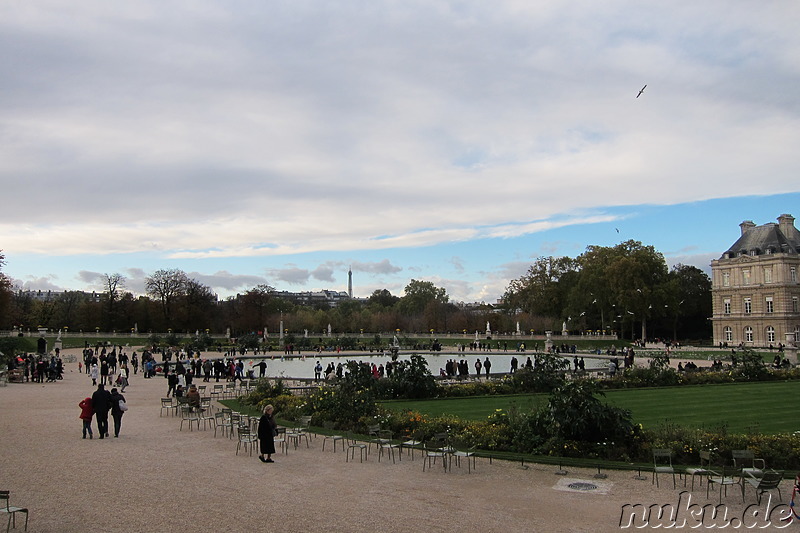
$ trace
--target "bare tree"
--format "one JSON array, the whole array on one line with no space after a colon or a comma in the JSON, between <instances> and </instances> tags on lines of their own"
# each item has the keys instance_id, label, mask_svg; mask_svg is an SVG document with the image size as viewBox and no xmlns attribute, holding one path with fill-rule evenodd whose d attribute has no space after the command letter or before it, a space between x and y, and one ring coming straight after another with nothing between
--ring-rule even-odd
<instances>
[{"instance_id":1,"label":"bare tree","mask_svg":"<svg viewBox=\"0 0 800 533\"><path fill-rule=\"evenodd\" d=\"M109 274L105 273L102 278L103 282L104 290L106 294L106 330L112 329L115 319L115 304L120 298L120 292L125 286L126 278L118 273Z\"/></svg>"},{"instance_id":2,"label":"bare tree","mask_svg":"<svg viewBox=\"0 0 800 533\"><path fill-rule=\"evenodd\" d=\"M10 307L11 297L12 296L11 281L1 270L5 263L5 257L1 250L0 252L0 327L8 327L6 323L7 321L7 314Z\"/></svg>"},{"instance_id":3,"label":"bare tree","mask_svg":"<svg viewBox=\"0 0 800 533\"><path fill-rule=\"evenodd\" d=\"M163 314L166 321L170 323L172 316L172 306L176 299L184 294L189 279L185 272L179 269L162 269L157 271L151 276L145 277L145 285L148 295L160 300Z\"/></svg>"}]
</instances>

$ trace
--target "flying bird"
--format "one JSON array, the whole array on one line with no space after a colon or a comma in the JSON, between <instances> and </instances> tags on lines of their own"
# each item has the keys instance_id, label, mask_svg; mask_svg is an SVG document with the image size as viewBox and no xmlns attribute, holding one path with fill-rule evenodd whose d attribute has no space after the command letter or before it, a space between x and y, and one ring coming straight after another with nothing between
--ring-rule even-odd
<instances>
[{"instance_id":1,"label":"flying bird","mask_svg":"<svg viewBox=\"0 0 800 533\"><path fill-rule=\"evenodd\" d=\"M642 95L644 91L647 86L646 83L639 92L636 98L638 98Z\"/></svg>"}]
</instances>

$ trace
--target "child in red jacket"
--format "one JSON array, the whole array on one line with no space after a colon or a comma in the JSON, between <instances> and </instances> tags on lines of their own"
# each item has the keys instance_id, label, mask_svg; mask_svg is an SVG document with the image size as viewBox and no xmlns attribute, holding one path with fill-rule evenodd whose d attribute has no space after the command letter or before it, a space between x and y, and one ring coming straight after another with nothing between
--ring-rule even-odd
<instances>
[{"instance_id":1,"label":"child in red jacket","mask_svg":"<svg viewBox=\"0 0 800 533\"><path fill-rule=\"evenodd\" d=\"M83 439L86 439L87 431L90 439L93 438L91 423L93 417L94 411L91 398L87 397L78 404L81 409L81 413L79 417L83 422Z\"/></svg>"}]
</instances>

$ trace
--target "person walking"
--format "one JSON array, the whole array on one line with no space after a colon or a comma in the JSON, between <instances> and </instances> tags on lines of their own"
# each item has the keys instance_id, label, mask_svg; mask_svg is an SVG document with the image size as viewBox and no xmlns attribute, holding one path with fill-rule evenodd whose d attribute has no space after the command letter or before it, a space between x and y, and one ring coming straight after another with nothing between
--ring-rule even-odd
<instances>
[{"instance_id":1,"label":"person walking","mask_svg":"<svg viewBox=\"0 0 800 533\"><path fill-rule=\"evenodd\" d=\"M120 393L124 393L125 389L129 384L129 370L126 364L123 363L120 369L119 375Z\"/></svg>"},{"instance_id":2,"label":"person walking","mask_svg":"<svg viewBox=\"0 0 800 533\"><path fill-rule=\"evenodd\" d=\"M100 440L108 436L108 412L111 407L111 400L110 393L104 389L104 385L100 383L91 398Z\"/></svg>"},{"instance_id":3,"label":"person walking","mask_svg":"<svg viewBox=\"0 0 800 533\"><path fill-rule=\"evenodd\" d=\"M82 420L83 426L83 438L85 440L88 432L89 440L93 438L91 423L93 417L94 411L91 398L87 397L78 404L81 409L81 413L78 417Z\"/></svg>"},{"instance_id":4,"label":"person walking","mask_svg":"<svg viewBox=\"0 0 800 533\"><path fill-rule=\"evenodd\" d=\"M109 373L109 366L106 360L102 360L100 366L101 384L105 385L108 383Z\"/></svg>"},{"instance_id":5,"label":"person walking","mask_svg":"<svg viewBox=\"0 0 800 533\"><path fill-rule=\"evenodd\" d=\"M99 376L99 372L97 364L93 364L91 368L90 375L90 376L92 380L92 385L95 386L97 385L97 381Z\"/></svg>"},{"instance_id":6,"label":"person walking","mask_svg":"<svg viewBox=\"0 0 800 533\"><path fill-rule=\"evenodd\" d=\"M274 409L272 405L266 405L262 416L259 420L258 431L258 435L260 447L260 452L259 459L265 463L274 463L271 455L275 453L275 447L274 438L276 434L277 424L274 419L273 414Z\"/></svg>"},{"instance_id":7,"label":"person walking","mask_svg":"<svg viewBox=\"0 0 800 533\"><path fill-rule=\"evenodd\" d=\"M488 378L490 377L490 370L492 365L487 355L483 364L487 379Z\"/></svg>"},{"instance_id":8,"label":"person walking","mask_svg":"<svg viewBox=\"0 0 800 533\"><path fill-rule=\"evenodd\" d=\"M114 436L115 438L119 437L119 433L121 428L121 420L124 413L128 408L124 397L116 388L112 388L110 396L111 406L111 414L114 421Z\"/></svg>"}]
</instances>

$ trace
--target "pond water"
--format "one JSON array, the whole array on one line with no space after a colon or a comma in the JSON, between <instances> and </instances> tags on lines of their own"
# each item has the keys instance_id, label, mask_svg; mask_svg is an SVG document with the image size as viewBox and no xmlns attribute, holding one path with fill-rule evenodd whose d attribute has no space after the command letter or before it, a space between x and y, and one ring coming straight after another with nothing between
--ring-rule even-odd
<instances>
[{"instance_id":1,"label":"pond water","mask_svg":"<svg viewBox=\"0 0 800 533\"><path fill-rule=\"evenodd\" d=\"M384 365L391 360L391 356L378 353L345 353L337 355L324 352L320 354L312 353L288 356L278 353L273 353L262 356L244 356L245 373L253 368L255 376L258 376L258 365L262 359L267 363L266 376L271 377L314 378L314 367L319 360L324 370L330 362L345 364L349 359L370 364ZM487 357L490 361L492 374L510 372L511 357L517 356L520 369L529 357L534 361L534 354L530 352L511 352L491 353L465 351L467 352L444 352L432 353L426 352L418 353L427 361L432 374L437 376L448 360L467 360L471 376L475 374L475 361L479 359L483 363ZM579 358L583 356L586 370L595 370L607 368L608 358L585 354L577 354ZM409 360L413 352L399 354L397 360ZM572 364L573 354L565 357Z\"/></svg>"}]
</instances>

